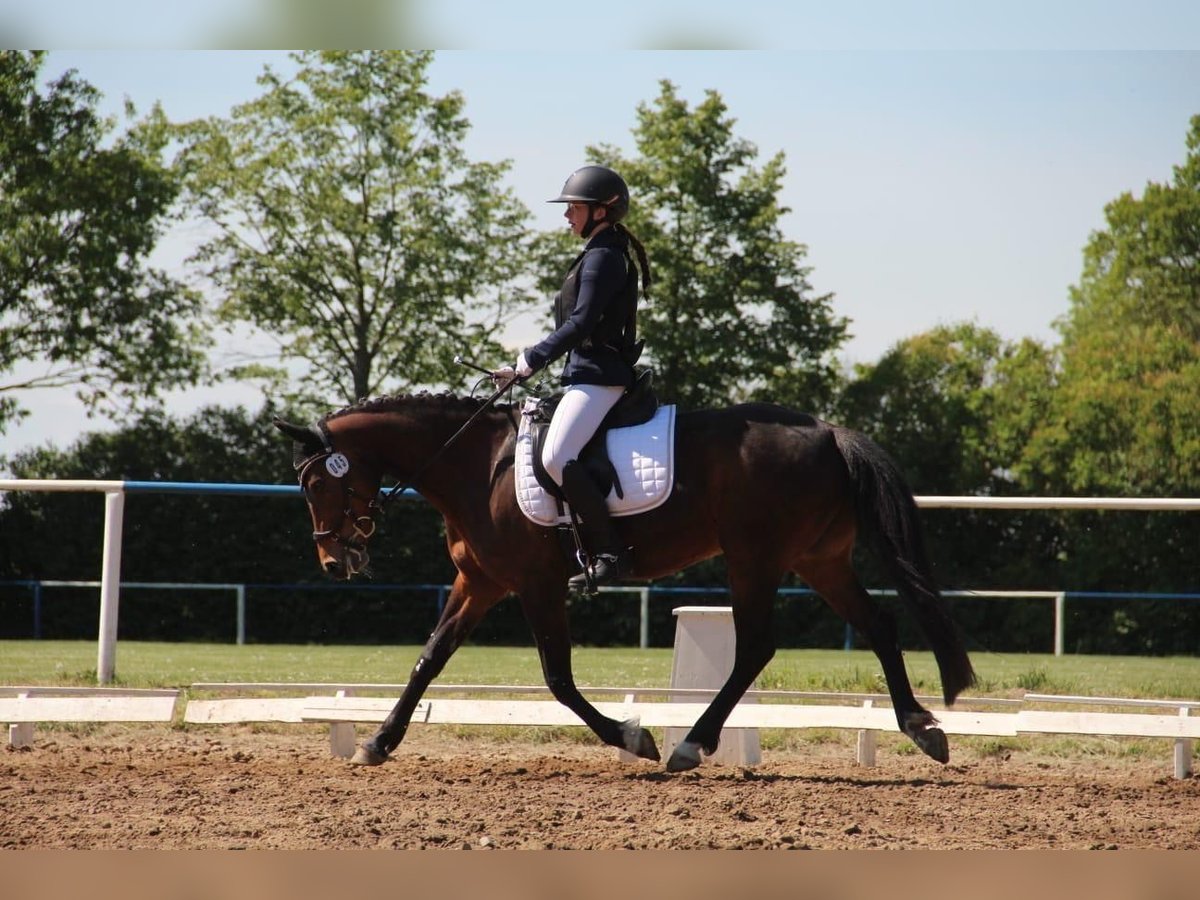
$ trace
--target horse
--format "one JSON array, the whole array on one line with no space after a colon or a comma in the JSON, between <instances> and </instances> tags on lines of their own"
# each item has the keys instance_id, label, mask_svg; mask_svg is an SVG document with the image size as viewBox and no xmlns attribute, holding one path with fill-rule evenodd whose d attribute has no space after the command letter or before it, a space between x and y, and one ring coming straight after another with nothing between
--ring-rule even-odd
<instances>
[{"instance_id":1,"label":"horse","mask_svg":"<svg viewBox=\"0 0 1200 900\"><path fill-rule=\"evenodd\" d=\"M633 549L630 580L658 579L720 554L725 557L736 644L732 672L665 764L669 772L687 771L715 752L725 719L776 652L772 621L773 601L785 577L793 572L864 637L882 665L899 728L925 753L942 764L949 761L948 742L934 715L915 699L904 664L894 618L862 587L851 562L859 533L868 538L934 653L947 706L976 679L961 636L934 582L913 495L891 457L865 434L768 402L728 406L676 414L675 477L670 497L657 508L613 521L619 537ZM376 733L360 745L351 761L355 765L382 765L399 746L422 694L492 606L515 594L535 640L546 685L556 700L570 709L604 742L656 763L661 759L653 737L636 719L623 722L604 716L582 695L573 680L567 610L568 578L577 568L553 527L534 524L521 511L515 496L514 455L519 406L439 393L375 398L329 413L312 425L273 421L293 441L294 461L312 520L318 561L328 575L347 580L366 570L385 475L410 484L443 515L448 551L457 573L436 625L414 664L403 693Z\"/></svg>"}]
</instances>

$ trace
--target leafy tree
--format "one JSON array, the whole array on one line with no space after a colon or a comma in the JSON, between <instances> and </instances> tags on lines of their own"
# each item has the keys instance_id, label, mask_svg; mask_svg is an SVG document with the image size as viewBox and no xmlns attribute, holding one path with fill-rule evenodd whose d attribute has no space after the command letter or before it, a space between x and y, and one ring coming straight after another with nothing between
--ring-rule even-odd
<instances>
[{"instance_id":1,"label":"leafy tree","mask_svg":"<svg viewBox=\"0 0 1200 900\"><path fill-rule=\"evenodd\" d=\"M260 78L262 96L234 109L229 118L191 122L176 129L185 146L178 159L194 208L217 228L195 257L223 295L222 313L229 322L249 321L278 339L282 359L308 364L302 381L310 396L333 392L350 401L391 388L459 381L451 360L456 351L500 357L491 335L529 300L515 285L525 262L527 212L500 183L508 163L471 163L460 146L469 128L459 93L435 98L424 91L430 52L306 52L293 55L299 70L286 82L268 68Z\"/></svg>"},{"instance_id":2,"label":"leafy tree","mask_svg":"<svg viewBox=\"0 0 1200 900\"><path fill-rule=\"evenodd\" d=\"M839 417L846 423L869 433L900 461L913 488L919 493L962 494L1005 492L1013 481L1011 450L1022 445L1024 432L1029 428L1028 417L1047 407L1053 354L1031 340L1009 345L993 330L966 322L933 329L895 343L877 363L856 366L854 379L846 386L839 400ZM997 440L997 430L1008 429L1004 440ZM1007 413L1004 421L996 418L1001 408Z\"/></svg>"},{"instance_id":3,"label":"leafy tree","mask_svg":"<svg viewBox=\"0 0 1200 900\"><path fill-rule=\"evenodd\" d=\"M874 365L860 365L839 400L839 419L871 435L894 456L916 494L945 495L1003 495L1017 492L1015 460L1033 426L1044 421L1052 383L1054 353L1031 340L1007 343L994 331L968 322L939 327L898 342ZM1055 521L1046 514L957 509L949 511L928 511L923 514L940 580L947 586L993 587L999 589L1043 587L1059 544ZM1009 615L1014 609L975 610L976 615Z\"/></svg>"},{"instance_id":4,"label":"leafy tree","mask_svg":"<svg viewBox=\"0 0 1200 900\"><path fill-rule=\"evenodd\" d=\"M1200 115L1195 115L1186 138L1187 155L1183 164L1174 167L1172 184L1147 183L1140 199L1127 191L1105 207L1106 228L1092 234L1085 249L1082 282L1071 290L1071 309L1063 326L1064 342L1068 347L1092 333L1119 331L1131 326L1169 331L1195 344L1200 341Z\"/></svg>"},{"instance_id":5,"label":"leafy tree","mask_svg":"<svg viewBox=\"0 0 1200 900\"><path fill-rule=\"evenodd\" d=\"M1187 140L1188 154L1184 165L1175 167L1172 185L1148 184L1140 198L1124 193L1105 208L1107 228L1092 234L1085 250L1082 282L1071 290L1071 307L1063 324L1063 364L1052 421L1031 439L1026 465L1037 485L1075 493L1144 494L1182 496L1200 494L1200 116L1195 116Z\"/></svg>"},{"instance_id":6,"label":"leafy tree","mask_svg":"<svg viewBox=\"0 0 1200 900\"><path fill-rule=\"evenodd\" d=\"M98 92L70 70L47 85L44 93L37 84L45 54L0 51L0 426L21 412L12 391L74 385L85 403L116 413L150 402L160 390L194 383L204 371L203 342L198 324L202 309L199 297L162 271L147 265L178 191L177 182L161 162L163 132L145 126L113 138L114 122L97 115ZM37 372L13 372L21 362L37 362Z\"/></svg>"},{"instance_id":7,"label":"leafy tree","mask_svg":"<svg viewBox=\"0 0 1200 900\"><path fill-rule=\"evenodd\" d=\"M1185 160L1169 184L1148 183L1139 198L1126 192L1105 207L1106 227L1092 234L1085 249L1081 282L1071 290L1071 307L1062 324L1062 361L1052 405L1044 423L1033 431L1021 458L1020 475L1030 490L1071 495L1185 497L1200 496L1200 115L1192 118ZM1070 539L1062 554L1065 577L1075 587L1102 590L1196 591L1199 587L1194 557L1200 542L1200 518L1194 514L1111 512L1073 514ZM1144 652L1196 652L1194 618L1177 602L1156 610L1143 603L1125 606L1114 604L1103 613L1129 642L1139 642ZM1161 627L1153 637L1154 620L1173 622L1164 639Z\"/></svg>"},{"instance_id":8,"label":"leafy tree","mask_svg":"<svg viewBox=\"0 0 1200 900\"><path fill-rule=\"evenodd\" d=\"M831 295L812 296L803 262L807 248L784 237L780 222L788 210L779 204L778 195L785 170L782 152L757 168L755 145L734 135L734 124L720 95L711 90L696 108L689 107L669 81L662 81L655 104L640 104L634 136L639 156L627 159L609 144L587 148L591 160L617 168L630 183L633 201L627 224L647 245L654 277L649 300L639 311L639 325L662 397L693 408L746 399L770 399L807 409L819 409L829 401L837 378L832 353L845 338L846 323L831 312Z\"/></svg>"}]
</instances>

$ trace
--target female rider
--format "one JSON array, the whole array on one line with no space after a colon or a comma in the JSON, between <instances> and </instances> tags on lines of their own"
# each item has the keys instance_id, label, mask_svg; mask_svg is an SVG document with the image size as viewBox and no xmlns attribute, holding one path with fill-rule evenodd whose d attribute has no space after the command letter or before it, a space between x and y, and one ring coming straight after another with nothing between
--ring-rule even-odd
<instances>
[{"instance_id":1,"label":"female rider","mask_svg":"<svg viewBox=\"0 0 1200 900\"><path fill-rule=\"evenodd\" d=\"M565 354L567 359L560 379L566 390L551 420L541 459L547 473L560 486L566 500L579 517L583 541L590 555L594 585L608 584L628 571L631 552L616 541L604 497L578 460L579 453L596 432L605 417L634 380L634 367L640 345L635 344L639 273L630 255L631 245L636 252L644 280L649 285L649 269L643 245L620 223L629 208L629 190L619 173L602 166L584 166L570 175L559 196L547 202L566 204L565 216L573 234L588 243L571 265L554 305L555 330L534 346L521 351L514 367L505 367L492 374L496 382L528 377ZM570 579L570 587L582 590L588 581L582 572Z\"/></svg>"}]
</instances>

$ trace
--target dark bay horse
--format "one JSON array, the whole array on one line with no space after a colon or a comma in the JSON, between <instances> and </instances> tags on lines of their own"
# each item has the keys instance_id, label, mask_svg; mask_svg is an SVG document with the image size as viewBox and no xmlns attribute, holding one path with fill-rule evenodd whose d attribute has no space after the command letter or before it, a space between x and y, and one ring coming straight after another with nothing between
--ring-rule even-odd
<instances>
[{"instance_id":1,"label":"dark bay horse","mask_svg":"<svg viewBox=\"0 0 1200 900\"><path fill-rule=\"evenodd\" d=\"M788 572L797 574L868 641L882 665L900 729L926 753L944 764L949 758L948 743L934 716L914 699L891 615L876 604L853 572L850 557L860 530L870 539L934 652L947 705L974 682L974 673L959 634L932 579L913 497L897 468L881 448L860 433L767 403L677 414L674 490L666 503L650 511L614 520L619 535L633 550L632 579L655 579L721 553L726 559L736 638L735 662L728 679L667 762L668 771L688 771L716 749L720 732L730 712L773 656L772 610L777 590ZM602 741L653 761L661 758L651 734L635 721L621 722L606 717L582 696L573 681L566 601L571 564L553 528L535 525L519 511L514 484L515 423L520 409L504 405L481 410L482 401L426 394L370 400L328 415L311 427L275 422L295 443L297 470L312 516L319 563L332 575L348 579L365 569L382 480L386 474L406 483L419 473L416 489L442 514L456 577L440 619L415 664L401 698L377 732L357 750L353 763L382 764L400 743L423 692L489 609L510 593L516 595L535 639L546 683L556 699L573 711ZM448 448L443 446L474 416L474 420Z\"/></svg>"}]
</instances>

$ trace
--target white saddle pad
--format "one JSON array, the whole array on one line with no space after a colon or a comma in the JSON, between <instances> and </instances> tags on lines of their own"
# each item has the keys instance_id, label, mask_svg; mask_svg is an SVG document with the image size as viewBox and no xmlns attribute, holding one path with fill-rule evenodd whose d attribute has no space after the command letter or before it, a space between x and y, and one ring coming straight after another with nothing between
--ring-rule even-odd
<instances>
[{"instance_id":1,"label":"white saddle pad","mask_svg":"<svg viewBox=\"0 0 1200 900\"><path fill-rule=\"evenodd\" d=\"M618 497L613 489L606 498L612 516L627 516L651 510L665 502L670 495L674 480L673 465L675 405L660 406L652 419L641 425L608 430L606 437L607 449L625 497ZM524 514L535 523L548 526L569 523L569 513L559 517L557 501L542 488L534 473L532 458L532 437L529 427L529 413L536 405L536 400L526 400L517 438L515 457L515 482L518 505Z\"/></svg>"}]
</instances>

